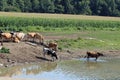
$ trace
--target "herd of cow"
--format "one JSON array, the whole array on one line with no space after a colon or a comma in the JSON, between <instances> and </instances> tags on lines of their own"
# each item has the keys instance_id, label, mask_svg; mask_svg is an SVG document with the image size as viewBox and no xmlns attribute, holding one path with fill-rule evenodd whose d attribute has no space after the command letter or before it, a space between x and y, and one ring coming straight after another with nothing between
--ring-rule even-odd
<instances>
[{"instance_id":1,"label":"herd of cow","mask_svg":"<svg viewBox=\"0 0 120 80\"><path fill-rule=\"evenodd\" d=\"M17 32L12 32L14 31L10 32L4 32L0 31L0 36L1 42L6 41L12 41L18 43L23 40L27 40L26 41L32 38L34 42L35 39L38 39L40 43L43 43L44 42L44 38L41 34L33 32L29 33Z\"/></svg>"},{"instance_id":2,"label":"herd of cow","mask_svg":"<svg viewBox=\"0 0 120 80\"><path fill-rule=\"evenodd\" d=\"M44 36L39 33L35 32L24 33L22 32L12 32L14 31L10 32L6 32L0 31L0 41L2 46L4 42L7 41L11 41L17 43L19 43L21 41L30 41L35 42L36 40L38 44L42 44L44 47L43 51L43 55L48 54L46 55L51 55L52 59L54 58L52 57L56 57L57 60L56 50L57 52L57 46L58 46L56 42L50 42L47 44L44 43Z\"/></svg>"},{"instance_id":3,"label":"herd of cow","mask_svg":"<svg viewBox=\"0 0 120 80\"><path fill-rule=\"evenodd\" d=\"M12 41L18 43L21 41L30 41L32 38L33 43L36 39L38 42L38 43L42 44L44 46L43 51L44 58L46 54L49 55L51 55L53 61L55 56L56 59L58 59L56 52L57 51L57 47L58 47L57 43L53 42L51 42L47 44L44 43L44 36L39 33L35 32L26 33L20 32L4 32L0 31L0 37L1 45L3 45L3 42L6 41ZM85 57L87 57L88 61L90 57L92 57L97 58L95 59L96 61L99 56L103 56L103 54L98 52L87 52Z\"/></svg>"}]
</instances>

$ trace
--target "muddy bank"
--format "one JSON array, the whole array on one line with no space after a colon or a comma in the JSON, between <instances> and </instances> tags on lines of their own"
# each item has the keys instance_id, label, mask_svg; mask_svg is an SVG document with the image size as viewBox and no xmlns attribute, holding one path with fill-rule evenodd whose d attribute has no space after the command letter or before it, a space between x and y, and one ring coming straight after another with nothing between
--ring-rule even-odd
<instances>
[{"instance_id":1,"label":"muddy bank","mask_svg":"<svg viewBox=\"0 0 120 80\"><path fill-rule=\"evenodd\" d=\"M6 42L5 44L4 42L4 47L8 48L9 50L10 48L10 53L8 54L4 53L0 53L0 66L3 66L8 67L10 65L14 65L26 63L34 63L46 61L51 61L51 57L50 56L46 56L44 59L42 52L43 54L43 47L44 46L35 44L28 42L22 42L18 43ZM65 49L67 50L59 51L57 53L59 59L56 61L66 60L70 60L76 58L82 58L86 55L86 51L88 50L73 50ZM120 58L120 51L118 50L107 50L103 51L101 50L98 52L102 52L105 56L103 57L114 58Z\"/></svg>"}]
</instances>

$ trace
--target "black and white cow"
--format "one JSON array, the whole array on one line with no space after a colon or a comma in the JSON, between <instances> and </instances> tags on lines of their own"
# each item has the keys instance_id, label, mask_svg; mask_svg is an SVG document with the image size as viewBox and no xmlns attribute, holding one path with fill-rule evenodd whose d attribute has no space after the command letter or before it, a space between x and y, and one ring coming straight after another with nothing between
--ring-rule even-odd
<instances>
[{"instance_id":1,"label":"black and white cow","mask_svg":"<svg viewBox=\"0 0 120 80\"><path fill-rule=\"evenodd\" d=\"M57 60L58 58L56 53L57 52L48 48L45 48L44 46L43 50L43 54L45 58L45 55L50 55L52 59L53 62L54 60L54 56Z\"/></svg>"}]
</instances>

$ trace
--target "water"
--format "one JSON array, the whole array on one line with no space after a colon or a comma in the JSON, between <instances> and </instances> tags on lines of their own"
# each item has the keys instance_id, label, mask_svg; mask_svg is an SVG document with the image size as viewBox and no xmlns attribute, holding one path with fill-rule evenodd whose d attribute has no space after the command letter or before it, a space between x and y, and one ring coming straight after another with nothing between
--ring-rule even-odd
<instances>
[{"instance_id":1,"label":"water","mask_svg":"<svg viewBox=\"0 0 120 80\"><path fill-rule=\"evenodd\" d=\"M29 78L34 80L38 80L42 79L47 80L120 80L120 59L98 59L98 61L97 62L92 59L89 62L84 59L80 58L82 59L66 61L56 62L45 62L37 64L29 64L18 66L11 67L7 68L0 68L0 76L3 77L22 78Z\"/></svg>"}]
</instances>

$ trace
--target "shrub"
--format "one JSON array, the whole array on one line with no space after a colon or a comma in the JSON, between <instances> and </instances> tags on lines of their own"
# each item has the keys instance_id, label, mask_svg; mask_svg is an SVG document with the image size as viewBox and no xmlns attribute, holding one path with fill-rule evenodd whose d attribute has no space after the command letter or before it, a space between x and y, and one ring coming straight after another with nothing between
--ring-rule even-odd
<instances>
[{"instance_id":1,"label":"shrub","mask_svg":"<svg viewBox=\"0 0 120 80\"><path fill-rule=\"evenodd\" d=\"M0 53L10 53L9 49L8 49L4 47L3 46L0 50Z\"/></svg>"}]
</instances>

